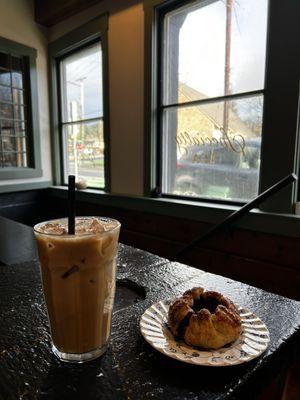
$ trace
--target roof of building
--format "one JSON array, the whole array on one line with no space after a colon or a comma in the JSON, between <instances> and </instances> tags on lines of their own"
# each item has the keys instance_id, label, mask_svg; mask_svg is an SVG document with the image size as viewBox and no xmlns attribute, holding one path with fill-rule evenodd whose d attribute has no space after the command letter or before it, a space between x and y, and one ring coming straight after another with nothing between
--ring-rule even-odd
<instances>
[{"instance_id":1,"label":"roof of building","mask_svg":"<svg viewBox=\"0 0 300 400\"><path fill-rule=\"evenodd\" d=\"M212 122L219 128L223 127L223 102L219 101L221 102L215 103L207 103L195 106L198 111L205 115ZM230 109L229 114L229 129L238 134L243 134L244 137L253 136L253 133L242 120L238 117L236 113ZM179 99L186 101L193 101L197 100L208 99L208 97L202 93L185 84L180 82L179 85Z\"/></svg>"}]
</instances>

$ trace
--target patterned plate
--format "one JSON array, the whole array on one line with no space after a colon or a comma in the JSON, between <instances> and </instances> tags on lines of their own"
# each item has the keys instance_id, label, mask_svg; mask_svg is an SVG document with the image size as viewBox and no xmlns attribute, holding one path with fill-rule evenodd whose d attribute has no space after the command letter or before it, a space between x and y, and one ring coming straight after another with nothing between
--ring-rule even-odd
<instances>
[{"instance_id":1,"label":"patterned plate","mask_svg":"<svg viewBox=\"0 0 300 400\"><path fill-rule=\"evenodd\" d=\"M210 366L224 366L240 364L251 360L262 354L267 348L270 339L269 332L265 324L254 314L250 311L240 307L238 308L242 321L243 331L239 338L234 342L217 350L202 350L196 347L186 345L183 341L176 341L167 324L167 316L169 306L167 302L161 301L148 308L142 316L140 322L140 329L143 336L148 343L157 350L170 357L190 364Z\"/></svg>"}]
</instances>

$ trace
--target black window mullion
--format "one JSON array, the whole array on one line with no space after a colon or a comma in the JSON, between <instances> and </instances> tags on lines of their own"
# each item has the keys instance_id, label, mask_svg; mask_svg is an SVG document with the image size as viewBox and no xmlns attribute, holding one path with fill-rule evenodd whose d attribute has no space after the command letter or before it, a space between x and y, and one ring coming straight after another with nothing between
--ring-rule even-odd
<instances>
[{"instance_id":1,"label":"black window mullion","mask_svg":"<svg viewBox=\"0 0 300 400\"><path fill-rule=\"evenodd\" d=\"M62 90L61 68L60 63L61 59L57 58L55 61L55 68L57 88L57 105L58 127L58 136L59 146L56 148L59 152L59 161L60 159L59 165L60 177L61 183L65 184L64 174L65 170L64 144L64 140L63 121L63 113L62 109L63 105Z\"/></svg>"},{"instance_id":2,"label":"black window mullion","mask_svg":"<svg viewBox=\"0 0 300 400\"><path fill-rule=\"evenodd\" d=\"M295 49L299 49L300 37L298 18L300 11L300 2L286 2L282 3L270 0L269 5L269 18L266 75L266 92L264 104L263 138L262 145L262 170L260 182L260 188L261 192L292 172L299 174L299 95L299 80L300 60ZM271 212L293 213L295 201L297 201L296 192L296 183L281 191L260 206L260 210ZM289 21L282 31L282 21Z\"/></svg>"},{"instance_id":3,"label":"black window mullion","mask_svg":"<svg viewBox=\"0 0 300 400\"><path fill-rule=\"evenodd\" d=\"M203 104L216 103L214 102L228 101L242 98L247 97L252 97L263 94L265 93L265 89L255 90L257 91L244 92L238 93L225 96L212 97L203 99L196 100L185 102L169 104L165 104L160 106L161 109L177 108L195 106Z\"/></svg>"},{"instance_id":4,"label":"black window mullion","mask_svg":"<svg viewBox=\"0 0 300 400\"><path fill-rule=\"evenodd\" d=\"M163 150L163 91L162 83L163 75L163 42L164 38L163 33L164 14L159 12L158 22L157 39L156 44L157 48L156 49L157 53L156 55L158 63L157 75L156 84L157 86L156 91L157 97L156 101L157 107L157 118L155 119L156 125L156 131L159 135L156 135L156 180L156 186L153 188L151 188L151 193L153 197L161 196L162 190L162 178L163 170L162 166Z\"/></svg>"},{"instance_id":5,"label":"black window mullion","mask_svg":"<svg viewBox=\"0 0 300 400\"><path fill-rule=\"evenodd\" d=\"M2 169L3 165L3 160L2 153L3 155L2 139L2 122L0 118L0 166Z\"/></svg>"},{"instance_id":6,"label":"black window mullion","mask_svg":"<svg viewBox=\"0 0 300 400\"><path fill-rule=\"evenodd\" d=\"M92 122L96 121L103 120L103 117L96 117L94 118L86 119L73 121L61 122L61 126L67 125L71 124L72 125L76 124Z\"/></svg>"}]
</instances>

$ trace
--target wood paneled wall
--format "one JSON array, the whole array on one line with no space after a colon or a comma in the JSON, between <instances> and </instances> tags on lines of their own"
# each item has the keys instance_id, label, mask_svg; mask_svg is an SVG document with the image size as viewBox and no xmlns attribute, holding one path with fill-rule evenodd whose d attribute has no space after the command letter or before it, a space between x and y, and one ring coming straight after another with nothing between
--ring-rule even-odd
<instances>
[{"instance_id":1,"label":"wood paneled wall","mask_svg":"<svg viewBox=\"0 0 300 400\"><path fill-rule=\"evenodd\" d=\"M192 266L250 284L278 294L300 300L300 239L232 228L231 232L223 232L218 234L205 242L201 247L197 247L192 251L181 261ZM191 241L196 235L209 229L210 225L183 219L128 210L80 202L77 206L78 215L102 215L116 218L122 223L121 236L120 240L124 243L140 248L164 257L172 259L178 250L185 244ZM56 201L52 200L50 204L54 205ZM60 208L56 206L56 213Z\"/></svg>"},{"instance_id":2,"label":"wood paneled wall","mask_svg":"<svg viewBox=\"0 0 300 400\"><path fill-rule=\"evenodd\" d=\"M230 232L222 232L211 238L201 246L197 247L184 258L182 262L207 271L215 273L247 283L281 295L300 300L300 239L232 228ZM196 235L209 229L210 225L180 218L176 218L153 214L149 212L139 212L120 208L101 206L84 202L78 202L77 207L77 215L99 215L108 216L118 219L122 224L121 236L120 240L124 243L134 246L164 257L172 259L178 250L185 244L191 241ZM12 194L0 195L0 214L20 222L30 225L40 221L67 215L67 207L66 200L49 195L47 190L34 191Z\"/></svg>"},{"instance_id":3,"label":"wood paneled wall","mask_svg":"<svg viewBox=\"0 0 300 400\"><path fill-rule=\"evenodd\" d=\"M33 226L37 222L43 220L47 218L48 212L45 206L44 196L46 195L46 190L34 190L30 191L19 192L9 193L0 193L0 215L2 216L27 225Z\"/></svg>"}]
</instances>

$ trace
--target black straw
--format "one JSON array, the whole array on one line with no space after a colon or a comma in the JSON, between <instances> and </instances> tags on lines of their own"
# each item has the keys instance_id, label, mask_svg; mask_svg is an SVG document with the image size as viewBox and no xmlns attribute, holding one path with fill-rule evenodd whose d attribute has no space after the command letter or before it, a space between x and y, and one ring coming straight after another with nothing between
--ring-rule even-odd
<instances>
[{"instance_id":1,"label":"black straw","mask_svg":"<svg viewBox=\"0 0 300 400\"><path fill-rule=\"evenodd\" d=\"M68 204L69 208L68 213L68 234L75 234L75 176L73 175L69 175L68 178Z\"/></svg>"}]
</instances>

